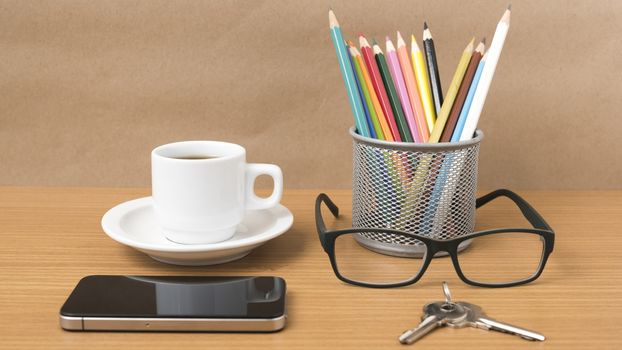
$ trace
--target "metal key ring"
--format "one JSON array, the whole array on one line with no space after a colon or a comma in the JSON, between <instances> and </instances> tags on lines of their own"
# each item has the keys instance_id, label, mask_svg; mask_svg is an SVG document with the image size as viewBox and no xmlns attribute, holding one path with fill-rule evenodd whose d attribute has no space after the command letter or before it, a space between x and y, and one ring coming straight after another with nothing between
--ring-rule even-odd
<instances>
[{"instance_id":1,"label":"metal key ring","mask_svg":"<svg viewBox=\"0 0 622 350\"><path fill-rule=\"evenodd\" d=\"M445 298L446 303L451 304L452 302L451 292L450 291L447 282L443 281L442 285L443 287L443 291Z\"/></svg>"}]
</instances>

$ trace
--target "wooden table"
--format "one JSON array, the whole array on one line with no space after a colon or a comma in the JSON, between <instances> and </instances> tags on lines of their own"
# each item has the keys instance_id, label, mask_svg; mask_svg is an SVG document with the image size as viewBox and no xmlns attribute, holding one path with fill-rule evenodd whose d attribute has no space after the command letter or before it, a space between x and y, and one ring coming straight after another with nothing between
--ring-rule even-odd
<instances>
[{"instance_id":1,"label":"wooden table","mask_svg":"<svg viewBox=\"0 0 622 350\"><path fill-rule=\"evenodd\" d=\"M418 323L423 303L442 299L441 282L447 279L456 300L464 300L480 304L493 317L542 332L548 339L542 343L529 342L509 335L473 329L439 329L416 344L417 348L438 349L559 349L564 348L621 349L622 341L618 333L622 326L622 257L622 192L519 192L542 213L556 231L556 247L541 278L530 285L500 289L487 289L465 285L457 278L449 259L434 260L421 282L408 287L384 290L369 289L347 285L337 280L319 243L314 226L313 205L318 190L289 190L282 201L295 215L295 225L285 234L259 248L242 260L218 266L204 267L179 267L159 263L143 254L109 239L100 228L100 219L107 209L126 200L148 195L149 189L87 188L0 188L0 272L0 348L91 349L143 348L154 349L259 349L270 348L409 349L397 343L397 335ZM284 277L288 284L288 323L283 331L271 334L103 333L63 331L58 324L58 310L78 280L89 274L249 275L276 275ZM478 212L478 229L523 223L508 201ZM343 226L350 220L350 191L325 191L333 197L344 213Z\"/></svg>"}]
</instances>

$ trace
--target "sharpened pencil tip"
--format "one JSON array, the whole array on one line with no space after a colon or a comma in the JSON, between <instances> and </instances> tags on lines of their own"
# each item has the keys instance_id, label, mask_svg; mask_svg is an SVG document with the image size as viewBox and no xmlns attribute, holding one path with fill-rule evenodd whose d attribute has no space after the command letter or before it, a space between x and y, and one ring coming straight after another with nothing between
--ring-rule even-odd
<instances>
[{"instance_id":1,"label":"sharpened pencil tip","mask_svg":"<svg viewBox=\"0 0 622 350\"><path fill-rule=\"evenodd\" d=\"M483 55L485 51L485 37L477 46L475 50L477 52L478 52Z\"/></svg>"},{"instance_id":2,"label":"sharpened pencil tip","mask_svg":"<svg viewBox=\"0 0 622 350\"><path fill-rule=\"evenodd\" d=\"M465 48L464 50L467 51L472 52L474 47L474 36Z\"/></svg>"},{"instance_id":3,"label":"sharpened pencil tip","mask_svg":"<svg viewBox=\"0 0 622 350\"><path fill-rule=\"evenodd\" d=\"M360 36L359 39L359 44L361 48L366 47L370 47L369 43L365 37L364 36Z\"/></svg>"},{"instance_id":4,"label":"sharpened pencil tip","mask_svg":"<svg viewBox=\"0 0 622 350\"><path fill-rule=\"evenodd\" d=\"M335 27L339 27L339 24L337 19L332 9L329 9L328 15L329 19L329 26L331 29Z\"/></svg>"},{"instance_id":5,"label":"sharpened pencil tip","mask_svg":"<svg viewBox=\"0 0 622 350\"><path fill-rule=\"evenodd\" d=\"M427 25L427 21L425 22L424 23L423 38L424 42L426 40L431 40L432 38L430 30L428 26Z\"/></svg>"},{"instance_id":6,"label":"sharpened pencil tip","mask_svg":"<svg viewBox=\"0 0 622 350\"><path fill-rule=\"evenodd\" d=\"M411 34L411 53L415 53L419 51L420 51L419 47L417 43L416 36L415 38L414 34Z\"/></svg>"},{"instance_id":7,"label":"sharpened pencil tip","mask_svg":"<svg viewBox=\"0 0 622 350\"><path fill-rule=\"evenodd\" d=\"M376 39L374 38L372 38L372 45L378 45L378 43Z\"/></svg>"},{"instance_id":8,"label":"sharpened pencil tip","mask_svg":"<svg viewBox=\"0 0 622 350\"><path fill-rule=\"evenodd\" d=\"M501 22L506 22L506 23L509 27L511 12L511 4L510 4L504 13L500 21Z\"/></svg>"},{"instance_id":9,"label":"sharpened pencil tip","mask_svg":"<svg viewBox=\"0 0 622 350\"><path fill-rule=\"evenodd\" d=\"M401 31L397 31L397 47L399 48L403 46L404 47L406 47L406 44L400 32Z\"/></svg>"},{"instance_id":10,"label":"sharpened pencil tip","mask_svg":"<svg viewBox=\"0 0 622 350\"><path fill-rule=\"evenodd\" d=\"M387 35L386 40L386 48L387 52L394 51L395 51L395 47L390 38Z\"/></svg>"}]
</instances>

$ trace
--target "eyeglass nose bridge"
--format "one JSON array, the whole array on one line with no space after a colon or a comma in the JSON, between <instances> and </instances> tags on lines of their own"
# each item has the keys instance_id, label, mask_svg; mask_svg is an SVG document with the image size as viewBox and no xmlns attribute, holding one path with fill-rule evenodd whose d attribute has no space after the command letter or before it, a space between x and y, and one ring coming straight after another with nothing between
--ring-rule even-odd
<instances>
[{"instance_id":1,"label":"eyeglass nose bridge","mask_svg":"<svg viewBox=\"0 0 622 350\"><path fill-rule=\"evenodd\" d=\"M472 239L467 240L463 241L456 245L437 242L433 242L427 246L428 252L426 253L434 258L449 256L455 257L456 256L471 245Z\"/></svg>"},{"instance_id":2,"label":"eyeglass nose bridge","mask_svg":"<svg viewBox=\"0 0 622 350\"><path fill-rule=\"evenodd\" d=\"M427 253L429 254L433 254L432 257L433 258L438 258L450 256L452 255L451 250L446 248L438 248L440 249L435 249Z\"/></svg>"},{"instance_id":3,"label":"eyeglass nose bridge","mask_svg":"<svg viewBox=\"0 0 622 350\"><path fill-rule=\"evenodd\" d=\"M449 256L451 255L449 251L444 249L442 250L438 250L434 253L433 257L436 258Z\"/></svg>"},{"instance_id":4,"label":"eyeglass nose bridge","mask_svg":"<svg viewBox=\"0 0 622 350\"><path fill-rule=\"evenodd\" d=\"M420 271L419 278L422 276L429 266L436 258L449 258L457 274L460 276L460 270L459 263L457 258L457 254L466 247L459 248L459 245L450 245L441 243L431 242L431 244L427 244L427 248L426 255L425 259L427 260L424 264L424 268Z\"/></svg>"}]
</instances>

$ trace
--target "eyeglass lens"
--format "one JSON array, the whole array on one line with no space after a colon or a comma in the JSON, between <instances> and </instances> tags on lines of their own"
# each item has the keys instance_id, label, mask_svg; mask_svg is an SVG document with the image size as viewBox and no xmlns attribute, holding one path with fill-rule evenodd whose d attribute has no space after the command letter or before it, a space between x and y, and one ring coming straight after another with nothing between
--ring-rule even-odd
<instances>
[{"instance_id":1,"label":"eyeglass lens","mask_svg":"<svg viewBox=\"0 0 622 350\"><path fill-rule=\"evenodd\" d=\"M403 257L385 254L374 251L360 243L361 238L365 239L364 234L353 233L341 235L336 238L334 253L337 269L342 276L353 281L379 285L386 284L395 284L413 279L421 269L425 259ZM423 257L426 251L426 246L418 240L413 241L412 237L398 234L383 234L384 238L391 237L391 243L384 243L384 248L394 246L397 251L415 245Z\"/></svg>"},{"instance_id":2,"label":"eyeglass lens","mask_svg":"<svg viewBox=\"0 0 622 350\"><path fill-rule=\"evenodd\" d=\"M527 232L503 232L475 237L468 248L457 255L460 268L465 277L472 281L487 284L504 284L524 280L533 276L539 269L542 260L544 249L544 242L541 235Z\"/></svg>"}]
</instances>

